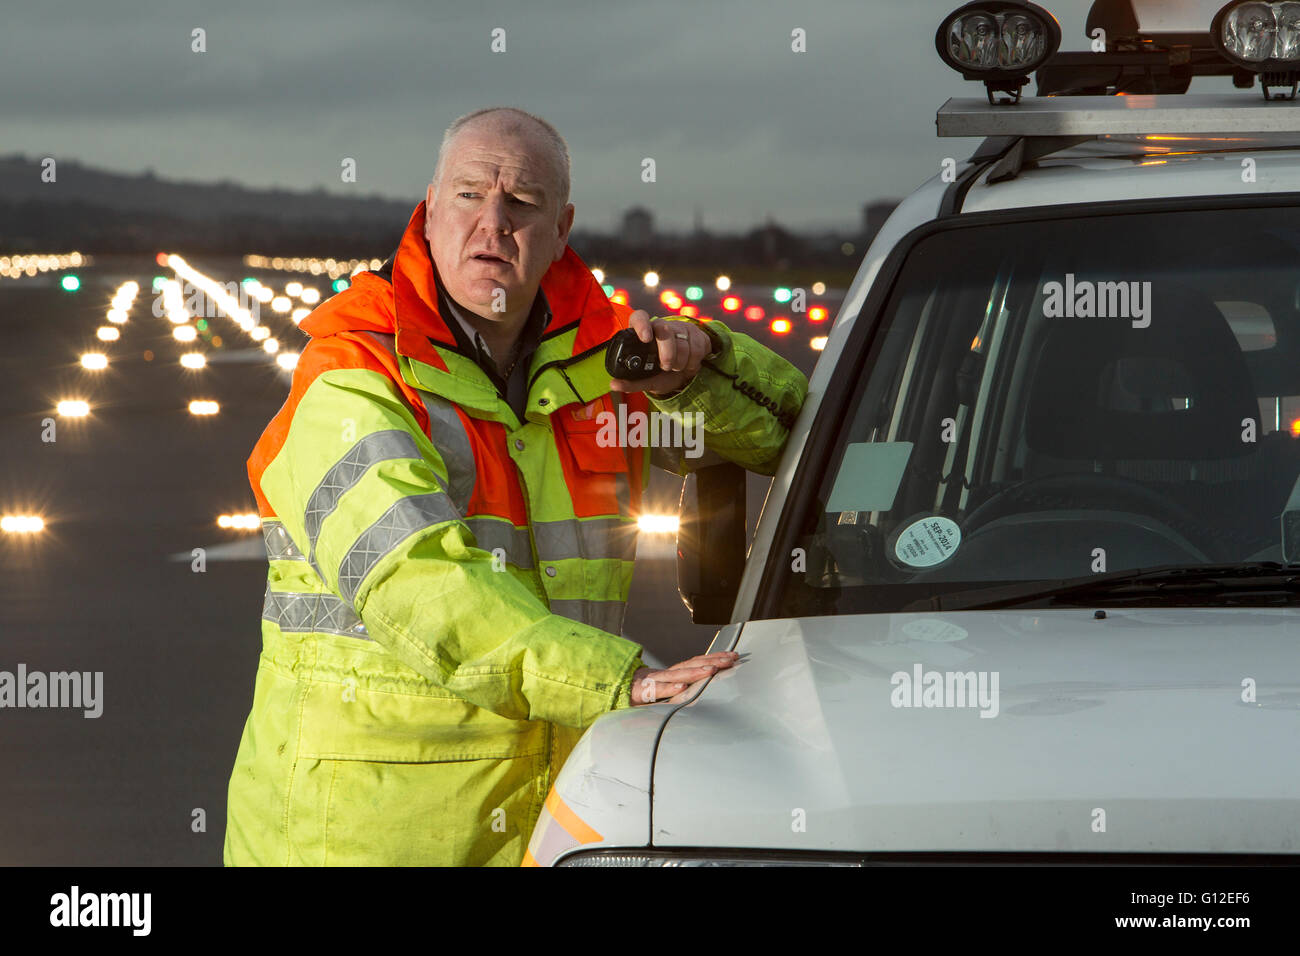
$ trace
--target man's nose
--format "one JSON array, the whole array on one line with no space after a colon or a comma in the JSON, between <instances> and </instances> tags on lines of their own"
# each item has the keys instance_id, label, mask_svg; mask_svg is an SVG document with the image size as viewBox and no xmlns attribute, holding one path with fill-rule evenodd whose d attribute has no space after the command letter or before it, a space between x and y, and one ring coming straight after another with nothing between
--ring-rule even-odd
<instances>
[{"instance_id":1,"label":"man's nose","mask_svg":"<svg viewBox=\"0 0 1300 956\"><path fill-rule=\"evenodd\" d=\"M499 195L489 195L483 206L479 222L479 227L495 235L512 232L512 225L510 221L504 197Z\"/></svg>"}]
</instances>

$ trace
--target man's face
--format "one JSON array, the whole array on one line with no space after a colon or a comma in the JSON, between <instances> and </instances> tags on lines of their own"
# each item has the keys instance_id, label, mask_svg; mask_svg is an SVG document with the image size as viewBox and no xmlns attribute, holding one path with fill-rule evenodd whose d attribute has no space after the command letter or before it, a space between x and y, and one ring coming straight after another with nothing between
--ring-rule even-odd
<instances>
[{"instance_id":1,"label":"man's face","mask_svg":"<svg viewBox=\"0 0 1300 956\"><path fill-rule=\"evenodd\" d=\"M484 317L500 319L529 308L547 268L562 257L573 220L574 207L569 203L560 211L557 178L548 153L530 133L507 133L488 122L464 128L449 144L439 182L430 184L426 198L426 239L447 294ZM493 309L495 290L505 289L504 313Z\"/></svg>"}]
</instances>

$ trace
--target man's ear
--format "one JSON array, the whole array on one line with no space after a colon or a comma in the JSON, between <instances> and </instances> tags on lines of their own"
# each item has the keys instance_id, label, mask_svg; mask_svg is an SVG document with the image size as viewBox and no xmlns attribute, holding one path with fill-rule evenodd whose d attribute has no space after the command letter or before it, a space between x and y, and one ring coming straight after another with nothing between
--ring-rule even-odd
<instances>
[{"instance_id":1,"label":"man's ear","mask_svg":"<svg viewBox=\"0 0 1300 956\"><path fill-rule=\"evenodd\" d=\"M574 221L575 209L573 203L568 203L562 211L557 224L558 236L558 244L556 253L553 260L558 262L563 256L567 242Z\"/></svg>"}]
</instances>

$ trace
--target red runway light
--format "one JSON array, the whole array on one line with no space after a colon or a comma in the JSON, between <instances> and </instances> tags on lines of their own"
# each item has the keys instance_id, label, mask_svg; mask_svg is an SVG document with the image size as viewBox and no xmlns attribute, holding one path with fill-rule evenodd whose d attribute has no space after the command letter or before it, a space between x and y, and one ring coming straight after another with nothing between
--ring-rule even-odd
<instances>
[{"instance_id":1,"label":"red runway light","mask_svg":"<svg viewBox=\"0 0 1300 956\"><path fill-rule=\"evenodd\" d=\"M820 305L809 309L808 314L809 320L815 322L820 322L828 319L828 310Z\"/></svg>"},{"instance_id":2,"label":"red runway light","mask_svg":"<svg viewBox=\"0 0 1300 956\"><path fill-rule=\"evenodd\" d=\"M747 320L752 321L759 321L764 318L765 312L762 307L755 305L747 308L744 313Z\"/></svg>"},{"instance_id":3,"label":"red runway light","mask_svg":"<svg viewBox=\"0 0 1300 956\"><path fill-rule=\"evenodd\" d=\"M739 310L742 304L740 299L735 296L727 296L722 301L721 305L724 310L730 312L734 312Z\"/></svg>"},{"instance_id":4,"label":"red runway light","mask_svg":"<svg viewBox=\"0 0 1300 956\"><path fill-rule=\"evenodd\" d=\"M689 317L698 317L698 308L692 305L682 305L679 310L679 314Z\"/></svg>"},{"instance_id":5,"label":"red runway light","mask_svg":"<svg viewBox=\"0 0 1300 956\"><path fill-rule=\"evenodd\" d=\"M783 335L789 333L792 327L792 323L787 319L783 318L779 318L773 320L770 326L771 330L774 334Z\"/></svg>"}]
</instances>

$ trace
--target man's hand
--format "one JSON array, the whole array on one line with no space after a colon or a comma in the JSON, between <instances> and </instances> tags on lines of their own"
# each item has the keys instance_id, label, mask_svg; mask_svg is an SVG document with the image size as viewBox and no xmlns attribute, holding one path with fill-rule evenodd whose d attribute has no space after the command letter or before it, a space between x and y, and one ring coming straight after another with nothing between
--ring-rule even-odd
<instances>
[{"instance_id":1,"label":"man's hand","mask_svg":"<svg viewBox=\"0 0 1300 956\"><path fill-rule=\"evenodd\" d=\"M657 341L660 366L664 371L652 377L638 380L612 379L610 385L612 390L622 392L646 391L655 394L665 394L677 391L691 381L699 370L703 361L713 349L712 340L700 327L690 322L650 318L649 313L638 309L629 316L629 325L643 342Z\"/></svg>"},{"instance_id":2,"label":"man's hand","mask_svg":"<svg viewBox=\"0 0 1300 956\"><path fill-rule=\"evenodd\" d=\"M719 670L731 667L739 656L735 651L724 651L694 657L659 671L644 667L635 671L630 701L633 706L653 703L659 700L670 698L682 692L691 684L710 676Z\"/></svg>"}]
</instances>

